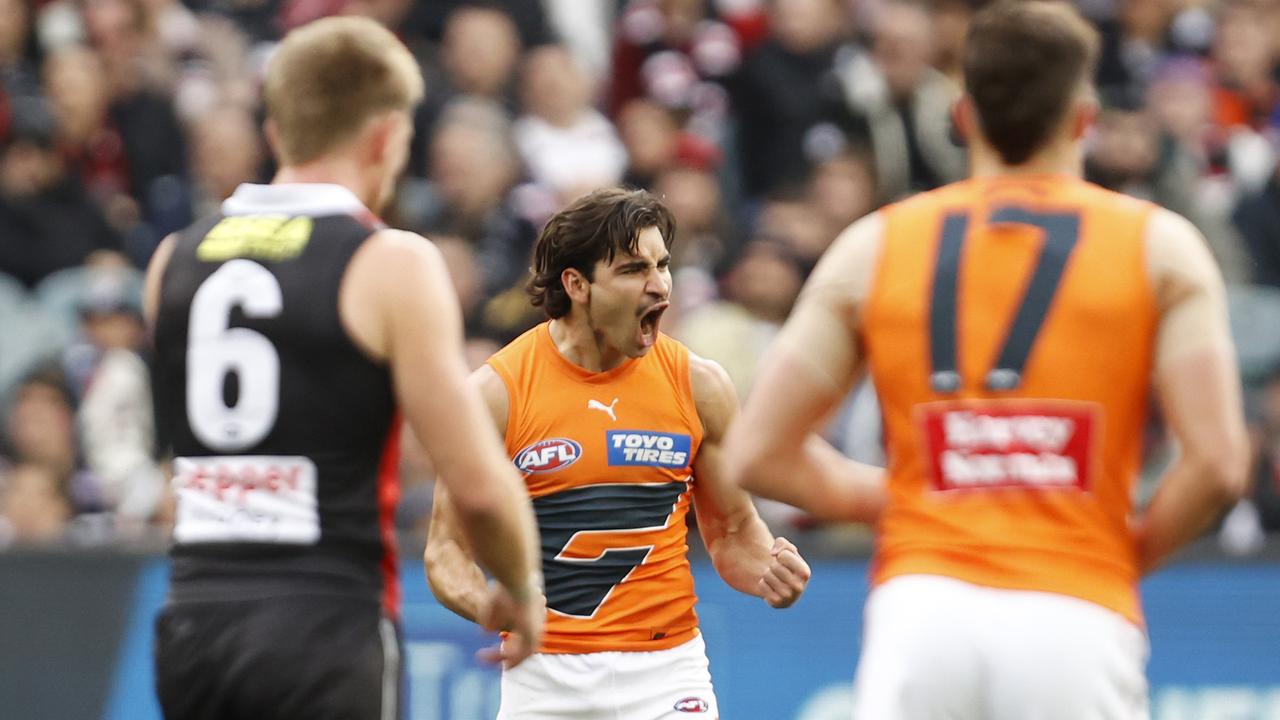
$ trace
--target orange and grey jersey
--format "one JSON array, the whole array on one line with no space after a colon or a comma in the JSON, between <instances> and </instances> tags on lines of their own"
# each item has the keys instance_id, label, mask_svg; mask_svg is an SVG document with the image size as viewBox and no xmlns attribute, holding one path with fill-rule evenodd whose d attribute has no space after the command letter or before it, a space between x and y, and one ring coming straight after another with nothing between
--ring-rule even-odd
<instances>
[{"instance_id":1,"label":"orange and grey jersey","mask_svg":"<svg viewBox=\"0 0 1280 720\"><path fill-rule=\"evenodd\" d=\"M1141 623L1135 543L1128 524L1141 453L1158 316L1145 264L1145 230L1154 206L1066 177L972 179L885 208L881 255L862 317L862 340L885 416L889 461L889 499L874 563L874 583L912 573L939 574L987 586L1061 593L1094 602Z\"/></svg>"},{"instance_id":2,"label":"orange and grey jersey","mask_svg":"<svg viewBox=\"0 0 1280 720\"><path fill-rule=\"evenodd\" d=\"M505 447L525 478L539 525L548 610L547 630L541 652L554 653L662 650L680 645L696 635L695 598L686 545L693 461L703 437L692 393L688 349L663 334L649 353L606 372L593 373L572 364L558 352L545 322L521 336L487 361L506 385L510 404Z\"/></svg>"}]
</instances>

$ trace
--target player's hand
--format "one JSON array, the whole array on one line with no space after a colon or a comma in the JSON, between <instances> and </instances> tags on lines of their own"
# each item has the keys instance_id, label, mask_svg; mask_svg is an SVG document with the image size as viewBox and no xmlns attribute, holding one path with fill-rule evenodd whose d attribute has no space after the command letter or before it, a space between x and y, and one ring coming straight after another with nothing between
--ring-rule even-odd
<instances>
[{"instance_id":1,"label":"player's hand","mask_svg":"<svg viewBox=\"0 0 1280 720\"><path fill-rule=\"evenodd\" d=\"M536 651L541 643L546 614L545 597L538 589L531 590L525 603L517 602L505 588L496 582L491 582L487 601L479 619L482 626L492 632L503 631L509 633L499 646L482 650L477 656L483 661L494 664L500 664L505 668L513 668Z\"/></svg>"},{"instance_id":2,"label":"player's hand","mask_svg":"<svg viewBox=\"0 0 1280 720\"><path fill-rule=\"evenodd\" d=\"M792 543L783 537L776 537L771 552L772 561L760 581L762 596L769 605L775 608L787 608L796 602L805 590L812 571Z\"/></svg>"}]
</instances>

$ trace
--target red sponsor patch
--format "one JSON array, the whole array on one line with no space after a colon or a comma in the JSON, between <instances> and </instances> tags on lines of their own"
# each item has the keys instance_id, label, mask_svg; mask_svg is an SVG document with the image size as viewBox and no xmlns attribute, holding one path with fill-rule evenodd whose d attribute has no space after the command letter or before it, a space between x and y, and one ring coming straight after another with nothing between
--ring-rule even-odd
<instances>
[{"instance_id":1,"label":"red sponsor patch","mask_svg":"<svg viewBox=\"0 0 1280 720\"><path fill-rule=\"evenodd\" d=\"M673 707L676 711L684 713L707 713L710 709L710 704L706 701L697 697L686 697L676 702Z\"/></svg>"},{"instance_id":2,"label":"red sponsor patch","mask_svg":"<svg viewBox=\"0 0 1280 720\"><path fill-rule=\"evenodd\" d=\"M1036 400L972 400L924 404L917 409L932 486L939 491L992 488L1089 489L1092 474L1094 434L1100 411L1095 404L1072 401Z\"/></svg>"}]
</instances>

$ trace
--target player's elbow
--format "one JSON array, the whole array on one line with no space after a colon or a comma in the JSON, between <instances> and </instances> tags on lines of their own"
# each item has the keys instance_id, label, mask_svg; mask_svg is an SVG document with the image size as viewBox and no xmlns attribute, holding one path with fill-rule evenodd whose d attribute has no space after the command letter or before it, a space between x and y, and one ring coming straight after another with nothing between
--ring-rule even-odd
<instances>
[{"instance_id":1,"label":"player's elbow","mask_svg":"<svg viewBox=\"0 0 1280 720\"><path fill-rule=\"evenodd\" d=\"M725 471L730 483L753 494L767 496L767 481L773 470L773 456L758 438L754 438L742 423L737 423L731 429L725 445L724 462Z\"/></svg>"},{"instance_id":2,"label":"player's elbow","mask_svg":"<svg viewBox=\"0 0 1280 720\"><path fill-rule=\"evenodd\" d=\"M1186 462L1192 465L1207 491L1212 494L1213 501L1224 507L1230 506L1239 500L1246 491L1248 485L1249 443L1243 432L1225 436L1211 446L1187 453Z\"/></svg>"},{"instance_id":3,"label":"player's elbow","mask_svg":"<svg viewBox=\"0 0 1280 720\"><path fill-rule=\"evenodd\" d=\"M429 589L437 599L441 599L445 594L445 590L448 585L443 576L447 574L443 548L444 542L433 537L429 537L423 556L424 568Z\"/></svg>"},{"instance_id":4,"label":"player's elbow","mask_svg":"<svg viewBox=\"0 0 1280 720\"><path fill-rule=\"evenodd\" d=\"M440 479L455 478L467 478L459 482L451 482L448 487L452 505L464 527L470 528L489 527L505 515L505 507L520 499L522 494L515 478L507 476L515 472L505 464L494 467L490 466L442 469Z\"/></svg>"}]
</instances>

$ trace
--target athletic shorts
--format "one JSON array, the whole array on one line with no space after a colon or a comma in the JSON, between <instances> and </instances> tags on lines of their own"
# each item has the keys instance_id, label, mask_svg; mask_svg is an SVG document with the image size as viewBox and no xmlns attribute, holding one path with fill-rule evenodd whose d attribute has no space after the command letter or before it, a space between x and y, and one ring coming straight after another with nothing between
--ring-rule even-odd
<instances>
[{"instance_id":1,"label":"athletic shorts","mask_svg":"<svg viewBox=\"0 0 1280 720\"><path fill-rule=\"evenodd\" d=\"M939 576L916 575L893 578L873 590L866 604L864 645L855 683L857 720L1147 720L1149 716L1145 666L1150 647L1144 632L1121 615L1090 602L1057 594L989 588Z\"/></svg>"},{"instance_id":2,"label":"athletic shorts","mask_svg":"<svg viewBox=\"0 0 1280 720\"><path fill-rule=\"evenodd\" d=\"M291 596L256 600L169 603L156 620L155 659L156 687L164 717L168 720L399 720L402 693L401 642L398 625L383 615L377 602L338 596Z\"/></svg>"},{"instance_id":3,"label":"athletic shorts","mask_svg":"<svg viewBox=\"0 0 1280 720\"><path fill-rule=\"evenodd\" d=\"M501 682L502 700L497 720L713 720L718 717L718 708L712 687L703 639L700 635L683 644L667 650L643 652L605 652L581 654L535 654L513 669L504 671Z\"/></svg>"}]
</instances>

